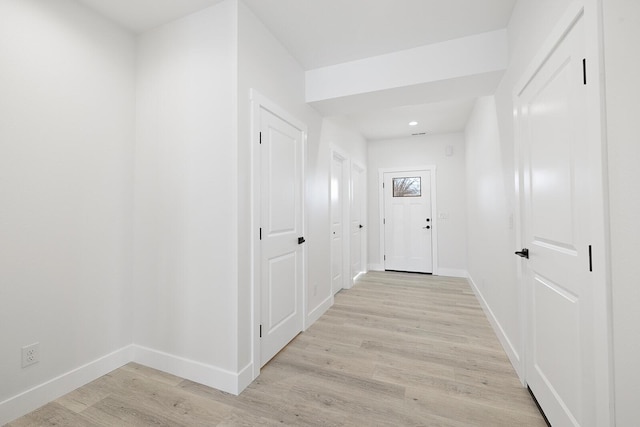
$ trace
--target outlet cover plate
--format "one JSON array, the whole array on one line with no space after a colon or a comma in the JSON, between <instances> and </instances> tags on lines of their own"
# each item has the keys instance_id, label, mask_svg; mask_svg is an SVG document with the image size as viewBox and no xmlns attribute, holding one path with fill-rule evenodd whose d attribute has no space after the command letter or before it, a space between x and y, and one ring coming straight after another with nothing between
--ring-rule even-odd
<instances>
[{"instance_id":1,"label":"outlet cover plate","mask_svg":"<svg viewBox=\"0 0 640 427\"><path fill-rule=\"evenodd\" d=\"M40 352L39 343L35 343L30 345L22 347L22 367L24 368L39 362L40 358Z\"/></svg>"}]
</instances>

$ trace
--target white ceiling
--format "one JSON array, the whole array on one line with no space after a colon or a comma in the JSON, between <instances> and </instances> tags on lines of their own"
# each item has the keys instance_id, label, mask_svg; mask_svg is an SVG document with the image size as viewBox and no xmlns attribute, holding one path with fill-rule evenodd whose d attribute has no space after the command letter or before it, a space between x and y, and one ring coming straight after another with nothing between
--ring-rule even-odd
<instances>
[{"instance_id":1,"label":"white ceiling","mask_svg":"<svg viewBox=\"0 0 640 427\"><path fill-rule=\"evenodd\" d=\"M411 106L398 107L370 112L353 114L345 116L368 140L390 139L400 137L408 137L418 133L435 134L458 132L464 129L475 103L475 98L455 100ZM419 123L413 127L408 124L414 120Z\"/></svg>"},{"instance_id":2,"label":"white ceiling","mask_svg":"<svg viewBox=\"0 0 640 427\"><path fill-rule=\"evenodd\" d=\"M494 30L506 27L516 0L242 0L306 70L374 56ZM347 115L368 139L379 139L406 136L416 132L443 133L463 130L479 88L474 88L465 96L456 93L456 99L420 105L400 107L398 97L406 96L406 104L417 104L415 97L399 91L387 105L378 99L380 110ZM139 33L218 3L223 0L78 0L131 30ZM406 124L411 120L418 120L421 126L410 128Z\"/></svg>"},{"instance_id":3,"label":"white ceiling","mask_svg":"<svg viewBox=\"0 0 640 427\"><path fill-rule=\"evenodd\" d=\"M504 28L507 24L516 0L243 0L281 42L306 70L388 53Z\"/></svg>"},{"instance_id":4,"label":"white ceiling","mask_svg":"<svg viewBox=\"0 0 640 427\"><path fill-rule=\"evenodd\" d=\"M139 33L169 22L195 12L223 1L224 0L78 0L130 30L134 32Z\"/></svg>"}]
</instances>

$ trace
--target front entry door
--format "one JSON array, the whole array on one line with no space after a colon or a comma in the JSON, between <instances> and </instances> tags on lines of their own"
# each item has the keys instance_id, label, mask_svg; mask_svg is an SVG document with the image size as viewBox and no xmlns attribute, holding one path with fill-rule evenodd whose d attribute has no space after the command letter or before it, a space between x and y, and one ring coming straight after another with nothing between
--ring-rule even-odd
<instances>
[{"instance_id":1,"label":"front entry door","mask_svg":"<svg viewBox=\"0 0 640 427\"><path fill-rule=\"evenodd\" d=\"M523 183L523 239L529 258L521 262L526 283L528 324L526 362L526 380L552 425L557 426L591 425L590 417L582 415L589 410L584 391L592 389L593 371L586 362L589 351L584 351L592 340L593 315L585 299L592 287L589 259L590 229L589 218L589 176L587 152L584 146L586 123L585 119L586 91L583 73L584 43L583 18L579 18L516 96L518 113L517 126L522 155ZM527 256L524 250L519 255Z\"/></svg>"},{"instance_id":2,"label":"front entry door","mask_svg":"<svg viewBox=\"0 0 640 427\"><path fill-rule=\"evenodd\" d=\"M260 111L261 129L261 271L261 340L260 344L261 366L267 362L303 329L302 295L303 283L303 257L301 236L303 228L302 217L302 198L303 132L262 107Z\"/></svg>"},{"instance_id":3,"label":"front entry door","mask_svg":"<svg viewBox=\"0 0 640 427\"><path fill-rule=\"evenodd\" d=\"M433 222L431 204L431 172L426 169L406 172L394 172L384 173L384 222L385 243L384 264L385 270L429 273L433 273L432 250L432 236Z\"/></svg>"}]
</instances>

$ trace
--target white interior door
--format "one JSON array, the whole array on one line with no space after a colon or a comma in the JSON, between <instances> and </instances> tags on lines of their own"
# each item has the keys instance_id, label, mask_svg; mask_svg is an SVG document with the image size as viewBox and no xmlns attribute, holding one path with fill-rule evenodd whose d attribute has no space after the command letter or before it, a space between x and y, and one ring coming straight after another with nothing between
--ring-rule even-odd
<instances>
[{"instance_id":1,"label":"white interior door","mask_svg":"<svg viewBox=\"0 0 640 427\"><path fill-rule=\"evenodd\" d=\"M344 263L346 254L345 249L347 238L345 235L345 210L347 206L347 196L345 193L345 184L347 181L347 177L345 173L346 158L336 152L332 154L331 173L331 267L332 289L333 295L345 287L346 276L345 275L345 270L348 264Z\"/></svg>"},{"instance_id":2,"label":"white interior door","mask_svg":"<svg viewBox=\"0 0 640 427\"><path fill-rule=\"evenodd\" d=\"M299 242L303 229L302 215L303 151L303 132L265 109L260 109L261 129L261 273L261 332L260 351L261 366L267 362L303 329L302 293L303 285L303 245Z\"/></svg>"},{"instance_id":3,"label":"white interior door","mask_svg":"<svg viewBox=\"0 0 640 427\"><path fill-rule=\"evenodd\" d=\"M383 183L384 205L384 264L385 270L390 270L427 273L433 273L432 248L432 234L433 222L431 204L431 172L427 170L418 170L414 171L392 172L384 173Z\"/></svg>"},{"instance_id":4,"label":"white interior door","mask_svg":"<svg viewBox=\"0 0 640 427\"><path fill-rule=\"evenodd\" d=\"M582 415L588 410L584 391L592 389L593 369L587 361L589 350L585 350L593 338L590 325L593 321L591 309L584 301L592 286L589 257L590 232L588 203L590 179L584 142L586 91L583 79L584 39L582 18L580 18L516 96L518 134L521 148L523 181L523 241L530 259L523 260L523 273L527 286L527 311L528 323L526 361L526 380L552 425L557 426L589 425L591 421Z\"/></svg>"},{"instance_id":5,"label":"white interior door","mask_svg":"<svg viewBox=\"0 0 640 427\"><path fill-rule=\"evenodd\" d=\"M350 271L351 277L351 282L359 274L364 271L363 251L364 245L364 203L365 185L364 169L356 164L352 164L351 173L351 206L350 210L351 218L351 223L350 227L351 233L350 243L351 251L351 267Z\"/></svg>"}]
</instances>

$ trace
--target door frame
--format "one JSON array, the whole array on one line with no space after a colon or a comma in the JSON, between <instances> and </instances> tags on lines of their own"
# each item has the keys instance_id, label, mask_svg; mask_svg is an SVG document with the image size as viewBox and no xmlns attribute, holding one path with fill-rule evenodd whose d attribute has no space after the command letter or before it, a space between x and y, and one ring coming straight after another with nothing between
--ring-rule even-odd
<instances>
[{"instance_id":1,"label":"door frame","mask_svg":"<svg viewBox=\"0 0 640 427\"><path fill-rule=\"evenodd\" d=\"M307 138L308 134L307 125L273 102L255 90L251 88L249 95L251 107L250 129L251 133L250 197L251 201L251 229L255 232L251 232L251 270L250 274L251 288L251 338L252 382L259 376L261 368L261 361L260 352L261 348L260 333L261 309L261 259L262 255L259 232L261 224L261 187L260 183L261 161L260 151L261 109L265 109L290 124L302 133L302 158L301 173L302 177L301 190L302 194L301 215L303 236L307 236L306 203L306 174L307 152ZM302 281L299 285L300 299L300 308L302 315L302 331L306 330L307 308L307 279L308 251L305 243L302 247Z\"/></svg>"},{"instance_id":2,"label":"door frame","mask_svg":"<svg viewBox=\"0 0 640 427\"><path fill-rule=\"evenodd\" d=\"M606 148L603 106L604 92L601 11L598 0L576 0L569 5L564 14L550 33L515 85L512 94L514 120L515 214L515 250L520 250L526 240L524 218L525 207L524 188L523 135L519 125L518 98L530 81L578 19L584 19L586 55L587 95L586 119L587 127L585 148L589 154L589 168L592 172L591 192L589 201L592 245L593 289L588 290L587 303L591 305L592 317L590 324L593 334L591 362L594 374L592 384L583 391L584 398L583 408L592 408L591 425L615 425L613 386L613 365L612 324L609 234L607 225L608 209L607 173L605 152ZM519 289L520 327L521 343L519 365L516 369L523 385L527 384L527 362L529 321L530 317L528 309L530 294L525 262L514 256Z\"/></svg>"},{"instance_id":3,"label":"door frame","mask_svg":"<svg viewBox=\"0 0 640 427\"><path fill-rule=\"evenodd\" d=\"M356 191L361 191L360 208L360 219L364 226L361 230L360 254L361 270L359 275L363 274L367 272L367 233L366 229L367 215L367 191L366 187L367 175L367 170L365 166L358 162L352 160L350 166L350 192L349 207L350 211L349 216L350 222L353 214L352 210L354 195ZM356 169L360 171L362 180L360 184L361 188L357 190L354 186L353 176ZM352 287L356 277L351 277L351 270L349 265L350 287ZM349 257L351 263L351 257Z\"/></svg>"},{"instance_id":4,"label":"door frame","mask_svg":"<svg viewBox=\"0 0 640 427\"><path fill-rule=\"evenodd\" d=\"M331 184L332 174L332 165L335 157L342 159L342 207L341 217L342 229L342 248L343 252L342 261L342 289L347 289L351 288L350 271L350 234L349 230L350 220L351 180L350 156L346 153L336 146L332 144L330 152L330 186L329 190L330 202L330 228L333 215L331 202L332 190ZM335 294L332 280L331 286L332 298ZM331 261L333 261L333 254L331 254ZM334 272L330 269L332 277Z\"/></svg>"},{"instance_id":5,"label":"door frame","mask_svg":"<svg viewBox=\"0 0 640 427\"><path fill-rule=\"evenodd\" d=\"M387 168L378 168L379 207L378 211L379 215L379 227L380 243L379 250L380 264L384 270L385 239L384 218L384 190L383 186L385 173L400 173L418 171L429 171L431 176L431 208L432 230L432 275L438 276L438 233L437 202L437 169L436 165L428 165L424 166Z\"/></svg>"}]
</instances>

